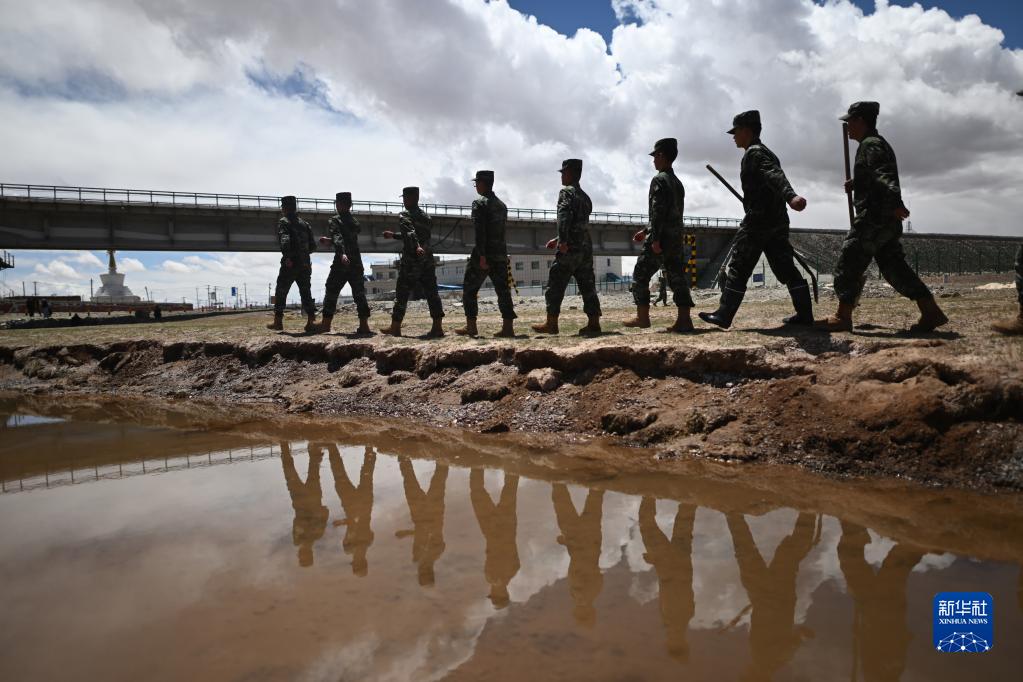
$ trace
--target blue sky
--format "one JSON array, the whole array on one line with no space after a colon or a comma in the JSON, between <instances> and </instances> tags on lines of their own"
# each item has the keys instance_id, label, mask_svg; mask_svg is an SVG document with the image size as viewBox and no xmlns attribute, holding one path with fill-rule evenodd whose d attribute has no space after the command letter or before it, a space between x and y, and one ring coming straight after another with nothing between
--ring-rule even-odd
<instances>
[{"instance_id":1,"label":"blue sky","mask_svg":"<svg viewBox=\"0 0 1023 682\"><path fill-rule=\"evenodd\" d=\"M609 0L561 0L554 2L547 0L509 0L510 5L521 12L535 16L541 22L567 35L571 35L579 28L586 27L601 33L609 43L611 34L618 22ZM949 0L941 2L919 2L925 8L939 7L957 19L969 14L977 14L987 24L999 28L1005 35L1005 47L1020 48L1023 44L1023 2L1008 0L978 0L970 2L962 0ZM868 14L874 10L874 0L853 0L858 6ZM893 2L889 4L907 6L915 3L905 2Z\"/></svg>"}]
</instances>

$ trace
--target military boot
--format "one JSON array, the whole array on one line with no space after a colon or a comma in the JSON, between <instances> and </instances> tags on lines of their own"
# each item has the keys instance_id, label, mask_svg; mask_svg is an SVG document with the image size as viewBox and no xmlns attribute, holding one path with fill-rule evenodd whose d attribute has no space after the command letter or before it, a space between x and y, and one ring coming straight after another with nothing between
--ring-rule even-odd
<instances>
[{"instance_id":1,"label":"military boot","mask_svg":"<svg viewBox=\"0 0 1023 682\"><path fill-rule=\"evenodd\" d=\"M401 326L402 328L402 320L393 316L389 326L380 328L379 331L384 334L396 337L402 336Z\"/></svg>"},{"instance_id":2,"label":"military boot","mask_svg":"<svg viewBox=\"0 0 1023 682\"><path fill-rule=\"evenodd\" d=\"M793 305L796 314L783 319L784 324L812 325L814 321L811 296L809 286L805 281L788 288Z\"/></svg>"},{"instance_id":3,"label":"military boot","mask_svg":"<svg viewBox=\"0 0 1023 682\"><path fill-rule=\"evenodd\" d=\"M855 306L853 304L840 302L836 313L832 316L820 321L815 322L815 327L828 332L851 332L853 328L852 314Z\"/></svg>"},{"instance_id":4,"label":"military boot","mask_svg":"<svg viewBox=\"0 0 1023 682\"><path fill-rule=\"evenodd\" d=\"M1019 312L1017 317L997 322L992 325L992 330L999 333L1007 335L1023 335L1023 301L1019 305Z\"/></svg>"},{"instance_id":5,"label":"military boot","mask_svg":"<svg viewBox=\"0 0 1023 682\"><path fill-rule=\"evenodd\" d=\"M359 325L355 333L357 335L372 335L373 333L368 323L368 317L359 317Z\"/></svg>"},{"instance_id":6,"label":"military boot","mask_svg":"<svg viewBox=\"0 0 1023 682\"><path fill-rule=\"evenodd\" d=\"M550 334L559 334L559 325L558 323L559 315L548 313L546 318L546 322L541 324L532 325L533 330L539 333Z\"/></svg>"},{"instance_id":7,"label":"military boot","mask_svg":"<svg viewBox=\"0 0 1023 682\"><path fill-rule=\"evenodd\" d=\"M332 326L333 315L324 314L322 320L315 330L316 333L326 333L330 331Z\"/></svg>"},{"instance_id":8,"label":"military boot","mask_svg":"<svg viewBox=\"0 0 1023 682\"><path fill-rule=\"evenodd\" d=\"M741 304L745 294L744 290L731 289L726 286L722 293L718 309L712 313L702 312L698 313L699 317L705 321L725 329L730 327L737 311Z\"/></svg>"},{"instance_id":9,"label":"military boot","mask_svg":"<svg viewBox=\"0 0 1023 682\"><path fill-rule=\"evenodd\" d=\"M455 332L457 335L474 337L478 336L477 319L476 317L471 318L467 317L465 326L461 328L456 329Z\"/></svg>"},{"instance_id":10,"label":"military boot","mask_svg":"<svg viewBox=\"0 0 1023 682\"><path fill-rule=\"evenodd\" d=\"M695 330L694 326L692 322L690 313L692 309L685 307L679 307L677 310L677 317L674 324L666 328L666 331L670 333L687 333Z\"/></svg>"},{"instance_id":11,"label":"military boot","mask_svg":"<svg viewBox=\"0 0 1023 682\"><path fill-rule=\"evenodd\" d=\"M266 325L267 329L279 331L283 330L283 313L279 313L275 312L274 317L274 321L270 324Z\"/></svg>"},{"instance_id":12,"label":"military boot","mask_svg":"<svg viewBox=\"0 0 1023 682\"><path fill-rule=\"evenodd\" d=\"M637 313L635 317L624 322L623 321L623 326L631 328L649 328L651 325L649 314L650 310L650 305L637 305Z\"/></svg>"},{"instance_id":13,"label":"military boot","mask_svg":"<svg viewBox=\"0 0 1023 682\"><path fill-rule=\"evenodd\" d=\"M599 336L602 332L600 324L600 315L588 315L588 320L587 325L581 328L578 333L579 336Z\"/></svg>"},{"instance_id":14,"label":"military boot","mask_svg":"<svg viewBox=\"0 0 1023 682\"><path fill-rule=\"evenodd\" d=\"M433 318L433 323L431 328L425 336L430 339L441 338L445 336L442 326L442 318L436 317L438 318Z\"/></svg>"},{"instance_id":15,"label":"military boot","mask_svg":"<svg viewBox=\"0 0 1023 682\"><path fill-rule=\"evenodd\" d=\"M515 335L512 318L503 318L503 322L501 330L495 334L495 337L500 338L514 338Z\"/></svg>"},{"instance_id":16,"label":"military boot","mask_svg":"<svg viewBox=\"0 0 1023 682\"><path fill-rule=\"evenodd\" d=\"M316 322L316 312L307 313L307 322L303 330L307 333L315 333L319 331L319 326Z\"/></svg>"},{"instance_id":17,"label":"military boot","mask_svg":"<svg viewBox=\"0 0 1023 682\"><path fill-rule=\"evenodd\" d=\"M931 332L948 322L948 318L943 312L937 304L933 296L919 299L916 302L921 314L919 320L910 327L910 332L921 333Z\"/></svg>"}]
</instances>

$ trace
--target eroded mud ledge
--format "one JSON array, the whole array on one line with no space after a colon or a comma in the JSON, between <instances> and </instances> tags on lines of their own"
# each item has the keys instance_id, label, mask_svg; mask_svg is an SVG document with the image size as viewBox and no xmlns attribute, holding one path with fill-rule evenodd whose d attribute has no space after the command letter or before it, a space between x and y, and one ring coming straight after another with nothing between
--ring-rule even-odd
<instances>
[{"instance_id":1,"label":"eroded mud ledge","mask_svg":"<svg viewBox=\"0 0 1023 682\"><path fill-rule=\"evenodd\" d=\"M626 339L593 342L571 347L540 348L483 341L456 347L405 340L400 344L318 337L237 342L134 341L0 348L0 389L51 394L101 394L263 406L269 410L324 415L385 416L438 426L455 426L488 433L518 431L548 434L547 442L603 436L634 447L637 459L681 460L696 459L794 464L830 475L858 475L907 478L927 484L986 490L1023 488L1023 371L985 357L962 355L941 339L863 341L823 337L813 339L783 338L750 348L702 348L664 342L628 345Z\"/></svg>"}]
</instances>

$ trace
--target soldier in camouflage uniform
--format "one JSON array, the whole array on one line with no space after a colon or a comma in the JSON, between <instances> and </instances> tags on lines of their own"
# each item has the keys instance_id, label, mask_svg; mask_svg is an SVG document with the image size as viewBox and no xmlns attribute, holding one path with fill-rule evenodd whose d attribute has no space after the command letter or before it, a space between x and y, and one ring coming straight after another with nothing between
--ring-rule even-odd
<instances>
[{"instance_id":1,"label":"soldier in camouflage uniform","mask_svg":"<svg viewBox=\"0 0 1023 682\"><path fill-rule=\"evenodd\" d=\"M948 319L937 305L931 292L906 262L900 239L903 231L902 221L910 215L902 200L896 159L893 149L877 131L876 124L879 108L878 102L857 102L850 106L846 115L840 118L848 123L848 137L859 142L854 165L853 178L845 183L846 192L854 195L855 217L851 228L844 241L834 277L834 286L839 302L836 314L821 322L820 326L829 331L851 331L853 327L852 315L864 283L866 270L872 260L876 260L882 275L896 291L917 303L922 317L909 328L913 332L929 332L946 323Z\"/></svg>"},{"instance_id":2,"label":"soldier in camouflage uniform","mask_svg":"<svg viewBox=\"0 0 1023 682\"><path fill-rule=\"evenodd\" d=\"M992 325L992 329L997 332L1008 335L1023 335L1023 245L1021 245L1016 255L1015 264L1015 283L1019 307L1019 311L1017 317L1011 319L1000 321Z\"/></svg>"},{"instance_id":3,"label":"soldier in camouflage uniform","mask_svg":"<svg viewBox=\"0 0 1023 682\"><path fill-rule=\"evenodd\" d=\"M330 331L333 318L335 314L339 295L345 283L350 285L360 324L355 334L364 335L372 334L368 324L370 309L366 298L364 272L358 240L358 236L361 229L358 221L351 213L352 201L351 192L338 192L336 196L335 207L337 212L329 221L330 236L319 237L321 244L333 244L335 254L326 284L322 321L316 330L321 333Z\"/></svg>"},{"instance_id":4,"label":"soldier in camouflage uniform","mask_svg":"<svg viewBox=\"0 0 1023 682\"><path fill-rule=\"evenodd\" d=\"M316 308L311 292L311 259L310 254L316 250L316 243L309 224L297 216L297 201L295 196L289 195L281 198L283 217L279 220L277 228L277 237L282 254L280 269L276 284L274 322L266 326L272 330L282 330L284 311L288 294L292 284L297 283L299 290L303 309L307 316L306 332L316 331Z\"/></svg>"},{"instance_id":5,"label":"soldier in camouflage uniform","mask_svg":"<svg viewBox=\"0 0 1023 682\"><path fill-rule=\"evenodd\" d=\"M433 324L426 338L439 338L444 336L441 321L444 314L437 286L434 257L430 245L432 220L419 206L419 187L404 187L402 197L405 209L399 215L399 232L388 230L383 233L384 238L392 238L403 242L391 324L379 331L394 336L401 336L401 327L411 292L416 285L421 286L427 300Z\"/></svg>"},{"instance_id":6,"label":"soldier in camouflage uniform","mask_svg":"<svg viewBox=\"0 0 1023 682\"><path fill-rule=\"evenodd\" d=\"M579 159L566 159L560 169L562 186L557 205L558 236L546 243L547 249L557 249L556 259L550 269L548 287L546 293L547 318L545 323L531 327L537 332L551 334L559 333L558 319L565 291L570 280L574 276L584 303L584 311L588 318L587 325L578 331L580 335L597 335L601 333L600 322L601 311L596 289L591 236L588 229L589 216L592 210L592 201L579 185L583 162Z\"/></svg>"},{"instance_id":7,"label":"soldier in camouflage uniform","mask_svg":"<svg viewBox=\"0 0 1023 682\"><path fill-rule=\"evenodd\" d=\"M672 165L677 156L677 139L665 138L657 141L651 154L657 172L651 182L648 195L649 226L633 235L634 241L644 243L633 273L632 293L637 307L636 317L623 323L625 327L647 328L651 326L649 315L651 294L649 284L653 275L663 267L677 310L677 320L666 331L680 333L694 330L689 312L694 305L684 271L683 234L684 187L673 171Z\"/></svg>"},{"instance_id":8,"label":"soldier in camouflage uniform","mask_svg":"<svg viewBox=\"0 0 1023 682\"><path fill-rule=\"evenodd\" d=\"M745 150L740 168L745 216L735 238L718 310L698 313L701 319L723 328L729 328L746 292L746 286L762 254L766 255L772 271L779 281L787 285L796 314L784 319L785 324L813 324L812 302L808 284L799 272L794 262L794 251L789 239L789 218L785 204L797 211L805 210L806 200L795 193L781 167L778 157L760 141L762 126L759 111L753 110L734 116L732 129L727 132L733 136L736 146Z\"/></svg>"},{"instance_id":9,"label":"soldier in camouflage uniform","mask_svg":"<svg viewBox=\"0 0 1023 682\"><path fill-rule=\"evenodd\" d=\"M476 173L474 180L479 197L472 203L472 220L475 230L475 246L468 260L463 283L463 303L466 319L466 326L455 331L460 335L477 336L478 298L479 289L489 275L493 283L503 321L502 329L494 336L506 338L514 337L513 320L517 317L514 311L508 279L508 268L509 262L505 237L507 206L493 193L494 171L482 170Z\"/></svg>"}]
</instances>

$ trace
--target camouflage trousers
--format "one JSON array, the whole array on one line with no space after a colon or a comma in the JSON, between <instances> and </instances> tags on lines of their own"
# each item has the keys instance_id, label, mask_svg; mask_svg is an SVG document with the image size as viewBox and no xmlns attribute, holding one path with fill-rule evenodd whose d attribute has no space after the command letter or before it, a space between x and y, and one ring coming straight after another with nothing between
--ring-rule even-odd
<instances>
[{"instance_id":1,"label":"camouflage trousers","mask_svg":"<svg viewBox=\"0 0 1023 682\"><path fill-rule=\"evenodd\" d=\"M740 227L734 241L734 246L726 270L725 287L734 291L743 292L762 254L766 256L769 265L777 280L792 289L806 284L794 261L793 248L789 239L789 225L782 225L771 228L758 227L752 228L744 225Z\"/></svg>"},{"instance_id":2,"label":"camouflage trousers","mask_svg":"<svg viewBox=\"0 0 1023 682\"><path fill-rule=\"evenodd\" d=\"M635 304L639 306L649 306L651 297L650 280L661 268L665 269L667 283L673 293L673 301L677 307L692 308L694 305L687 280L688 275L684 272L684 259L681 245L670 247L655 255L648 240L643 247L634 269L631 288Z\"/></svg>"},{"instance_id":3,"label":"camouflage trousers","mask_svg":"<svg viewBox=\"0 0 1023 682\"><path fill-rule=\"evenodd\" d=\"M364 273L361 261L357 263L353 262L346 266L342 263L341 258L336 256L332 263L326 283L323 305L323 316L333 316L336 311L338 298L344 285L349 283L359 318L369 318L370 310L366 297Z\"/></svg>"},{"instance_id":4,"label":"camouflage trousers","mask_svg":"<svg viewBox=\"0 0 1023 682\"><path fill-rule=\"evenodd\" d=\"M498 306L503 319L515 319L517 316L514 310L508 276L508 259L487 259L488 269L484 270L480 267L478 251L473 250L468 262L463 282L463 305L466 318L476 318L478 314L478 292L488 276L494 286L498 301Z\"/></svg>"},{"instance_id":5,"label":"camouflage trousers","mask_svg":"<svg viewBox=\"0 0 1023 682\"><path fill-rule=\"evenodd\" d=\"M402 257L399 267L398 277L396 285L395 302L392 312L392 319L400 322L406 314L408 301L414 289L420 287L427 301L431 318L439 319L444 317L443 307L438 292L434 260L432 254L428 253L419 258Z\"/></svg>"},{"instance_id":6,"label":"camouflage trousers","mask_svg":"<svg viewBox=\"0 0 1023 682\"><path fill-rule=\"evenodd\" d=\"M881 275L898 293L912 300L924 299L931 296L930 291L908 264L900 240L903 230L901 222L897 221L884 225L872 224L862 220L857 220L843 242L841 253L834 274L834 288L840 302L855 305L865 282L865 273L872 259L877 262Z\"/></svg>"},{"instance_id":7,"label":"camouflage trousers","mask_svg":"<svg viewBox=\"0 0 1023 682\"><path fill-rule=\"evenodd\" d=\"M567 253L558 253L549 271L548 289L545 293L547 314L559 316L566 289L570 280L574 277L583 300L585 313L589 316L600 316L601 312L599 300L597 295L592 253L592 248L584 248L577 250L571 250Z\"/></svg>"},{"instance_id":8,"label":"camouflage trousers","mask_svg":"<svg viewBox=\"0 0 1023 682\"><path fill-rule=\"evenodd\" d=\"M286 299L293 283L298 285L303 310L309 315L313 315L317 312L311 290L311 262L295 263L289 268L282 259L275 290L275 313L283 313L286 306Z\"/></svg>"},{"instance_id":9,"label":"camouflage trousers","mask_svg":"<svg viewBox=\"0 0 1023 682\"><path fill-rule=\"evenodd\" d=\"M1017 252L1015 263L1015 282L1019 304L1023 306L1023 246L1022 244Z\"/></svg>"}]
</instances>

